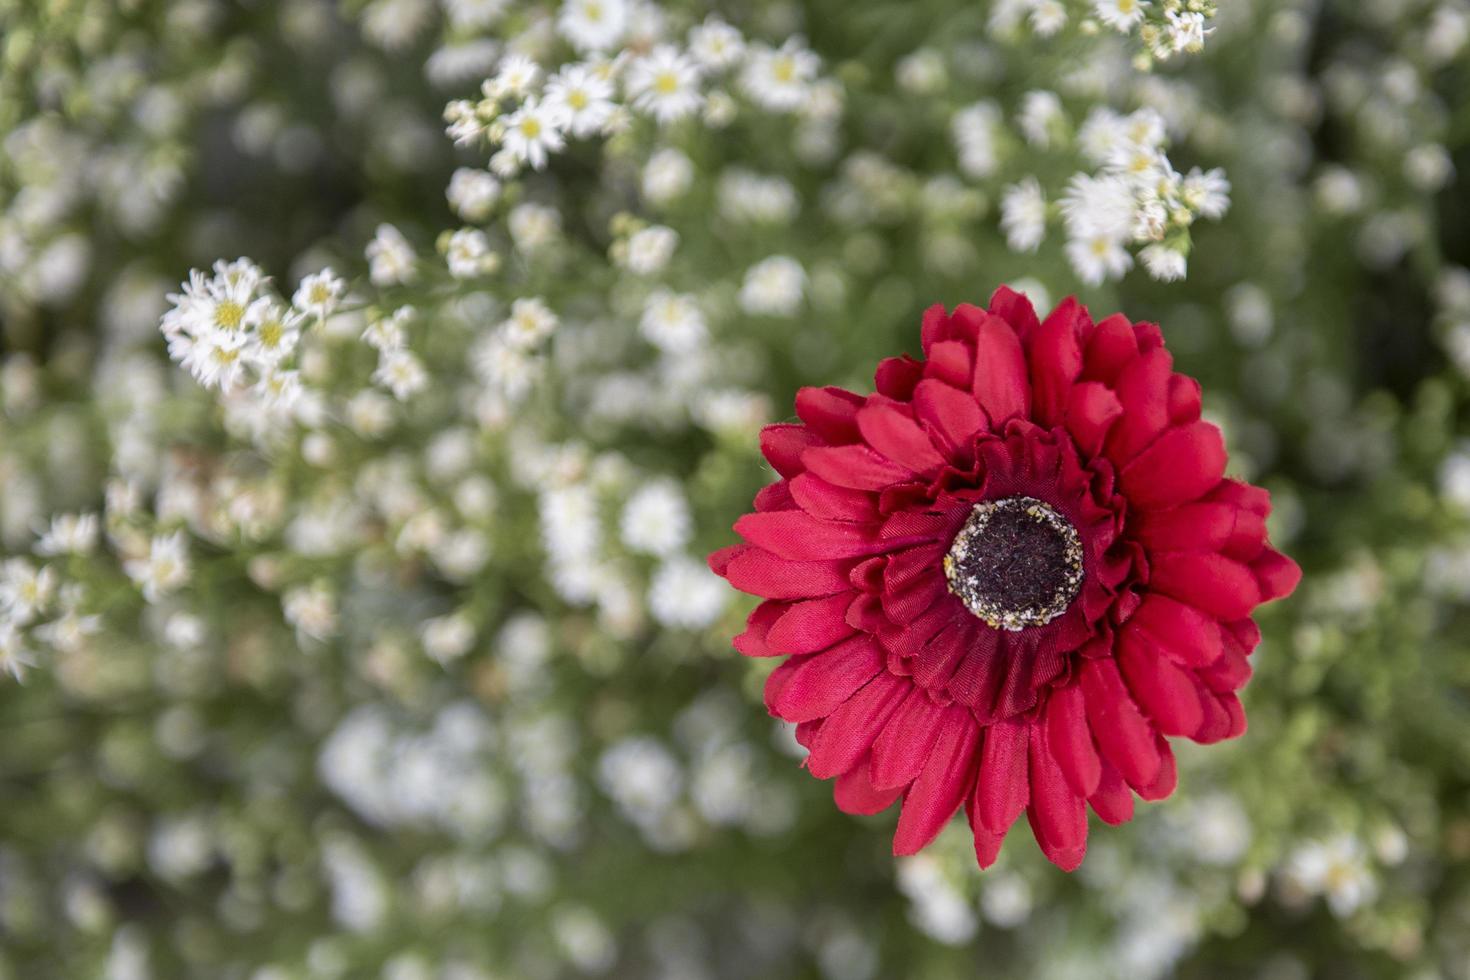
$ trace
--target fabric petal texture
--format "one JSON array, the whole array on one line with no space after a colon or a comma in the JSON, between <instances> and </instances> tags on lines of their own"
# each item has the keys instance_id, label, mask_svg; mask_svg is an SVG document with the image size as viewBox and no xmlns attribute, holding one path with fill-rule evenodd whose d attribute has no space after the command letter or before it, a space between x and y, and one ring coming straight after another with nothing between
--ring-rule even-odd
<instances>
[{"instance_id":1,"label":"fabric petal texture","mask_svg":"<svg viewBox=\"0 0 1470 980\"><path fill-rule=\"evenodd\" d=\"M1040 318L1025 296L1002 286L987 306L931 307L921 319L922 358L895 356L879 364L871 396L832 387L802 389L795 397L796 421L767 427L760 448L778 477L734 526L743 541L710 555L710 567L738 589L761 598L733 645L743 655L777 661L766 685L767 708L797 726L812 775L834 781L834 800L844 812L873 815L899 802L893 852L908 855L926 846L963 808L981 867L989 866L1022 814L1044 855L1070 871L1085 859L1089 810L1107 825L1132 819L1135 797L1151 802L1172 794L1179 778L1169 738L1213 743L1245 731L1240 698L1260 632L1250 617L1259 604L1290 595L1302 573L1266 539L1267 493L1226 477L1226 445L1218 428L1200 419L1200 386L1175 370L1159 327L1116 314L1098 322L1073 298Z\"/></svg>"}]
</instances>

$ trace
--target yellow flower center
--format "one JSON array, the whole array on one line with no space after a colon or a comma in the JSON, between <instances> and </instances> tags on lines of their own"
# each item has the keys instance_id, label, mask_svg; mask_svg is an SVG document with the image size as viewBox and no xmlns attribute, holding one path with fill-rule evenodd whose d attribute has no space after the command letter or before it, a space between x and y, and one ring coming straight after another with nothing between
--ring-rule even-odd
<instances>
[{"instance_id":1,"label":"yellow flower center","mask_svg":"<svg viewBox=\"0 0 1470 980\"><path fill-rule=\"evenodd\" d=\"M215 322L221 328L230 330L237 329L240 325L245 311L241 305L232 301L225 301L217 304L215 315Z\"/></svg>"},{"instance_id":2,"label":"yellow flower center","mask_svg":"<svg viewBox=\"0 0 1470 980\"><path fill-rule=\"evenodd\" d=\"M520 123L519 128L522 134L529 139L536 139L541 133L542 128L540 122L533 117L528 117Z\"/></svg>"},{"instance_id":3,"label":"yellow flower center","mask_svg":"<svg viewBox=\"0 0 1470 980\"><path fill-rule=\"evenodd\" d=\"M668 95L676 92L679 87L678 77L671 72L663 72L658 75L654 82L654 89L661 94Z\"/></svg>"},{"instance_id":4,"label":"yellow flower center","mask_svg":"<svg viewBox=\"0 0 1470 980\"><path fill-rule=\"evenodd\" d=\"M567 104L572 108L578 110L584 109L588 105L590 100L585 91L578 89L570 92L567 97Z\"/></svg>"},{"instance_id":5,"label":"yellow flower center","mask_svg":"<svg viewBox=\"0 0 1470 980\"><path fill-rule=\"evenodd\" d=\"M280 344L284 336L284 326L278 321L268 321L260 326L258 331L259 339L264 346L274 348Z\"/></svg>"},{"instance_id":6,"label":"yellow flower center","mask_svg":"<svg viewBox=\"0 0 1470 980\"><path fill-rule=\"evenodd\" d=\"M773 69L773 73L778 82L785 83L789 83L794 79L796 71L794 60L789 57L782 57L776 61Z\"/></svg>"}]
</instances>

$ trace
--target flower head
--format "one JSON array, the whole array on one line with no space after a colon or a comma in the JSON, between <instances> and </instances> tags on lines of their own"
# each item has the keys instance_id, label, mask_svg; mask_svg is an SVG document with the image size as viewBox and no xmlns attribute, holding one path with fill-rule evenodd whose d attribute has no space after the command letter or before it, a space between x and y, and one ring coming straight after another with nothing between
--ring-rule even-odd
<instances>
[{"instance_id":1,"label":"flower head","mask_svg":"<svg viewBox=\"0 0 1470 980\"><path fill-rule=\"evenodd\" d=\"M763 597L735 646L749 656L786 656L766 684L770 712L795 724L813 775L836 779L836 802L847 812L874 813L902 798L894 853L914 854L964 806L982 867L993 863L1005 834L1024 811L1047 858L1070 870L1084 857L1088 805L1109 824L1131 818L1134 795L1152 801L1171 794L1177 776L1168 736L1210 743L1243 733L1244 715L1235 692L1246 682L1259 632L1249 616L1258 604L1291 593L1300 570L1266 542L1267 493L1223 476L1227 456L1219 429L1202 420L1199 384L1175 371L1158 327L1116 315L1097 322L1072 298L1041 322L1024 296L1002 286L987 309L932 307L922 322L924 359L893 357L878 365L875 395L807 387L795 398L800 423L771 425L762 434L762 451L780 475L735 527L746 542L715 553L710 566L739 589Z\"/></svg>"}]
</instances>

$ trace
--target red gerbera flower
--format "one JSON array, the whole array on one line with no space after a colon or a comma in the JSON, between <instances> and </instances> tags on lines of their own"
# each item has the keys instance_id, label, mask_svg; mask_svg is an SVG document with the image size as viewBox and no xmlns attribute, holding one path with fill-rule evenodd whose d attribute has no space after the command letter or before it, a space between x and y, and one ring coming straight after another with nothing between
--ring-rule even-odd
<instances>
[{"instance_id":1,"label":"red gerbera flower","mask_svg":"<svg viewBox=\"0 0 1470 980\"><path fill-rule=\"evenodd\" d=\"M876 813L902 797L893 852L913 854L934 838L962 804L970 821L980 865L991 865L1008 830L1024 810L1045 856L1064 869L1077 868L1085 852L1088 804L1108 824L1131 819L1134 797L1161 800L1177 783L1169 735L1209 743L1242 734L1246 721L1236 693L1246 681L1260 632L1249 617L1259 603L1290 594L1301 575L1296 565L1266 543L1267 492L1223 477L1227 457L1219 429L1200 419L1200 385L1175 371L1158 327L1116 315L1094 324L1084 306L1069 298L1041 323L1024 296L1002 287L986 309L933 307L923 316L923 361L904 356L881 362L869 397L834 388L804 388L795 398L800 423L771 425L762 432L762 451L782 479L764 488L734 528L746 542L712 554L709 564L737 588L764 598L734 646L748 656L786 656L765 685L769 711L795 724L813 775L835 779L835 802L848 813Z\"/></svg>"}]
</instances>

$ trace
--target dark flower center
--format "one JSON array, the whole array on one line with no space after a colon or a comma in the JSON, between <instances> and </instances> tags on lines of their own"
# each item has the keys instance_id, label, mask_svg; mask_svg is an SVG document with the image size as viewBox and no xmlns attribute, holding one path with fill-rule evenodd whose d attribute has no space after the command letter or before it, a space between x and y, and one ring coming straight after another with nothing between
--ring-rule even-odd
<instances>
[{"instance_id":1,"label":"dark flower center","mask_svg":"<svg viewBox=\"0 0 1470 980\"><path fill-rule=\"evenodd\" d=\"M960 598L972 613L994 628L1016 631L1050 622L1064 613L1077 594L1083 579L1083 551L1077 530L1055 509L1035 498L1020 496L976 504L943 560L950 591Z\"/></svg>"}]
</instances>

